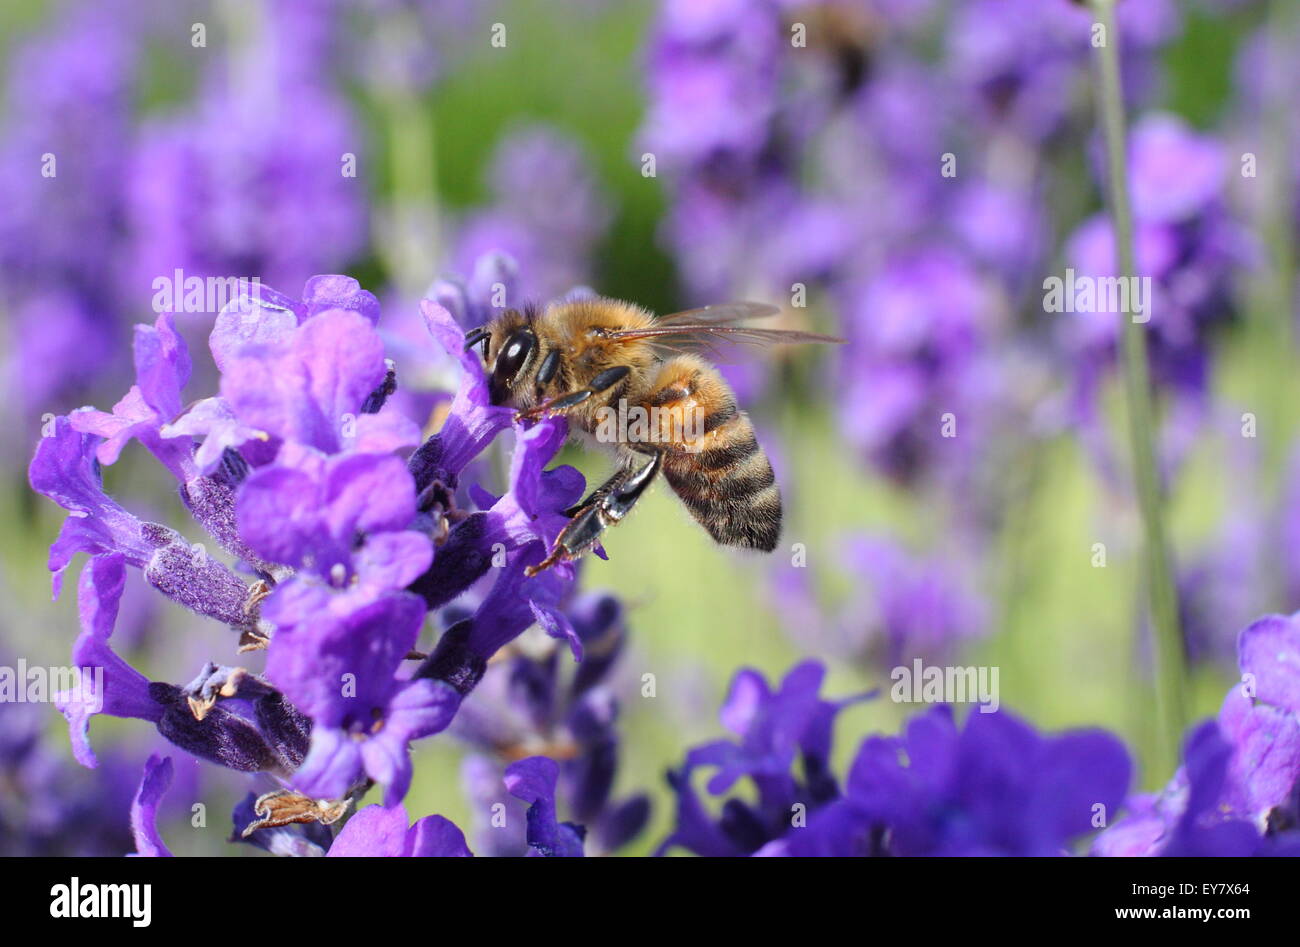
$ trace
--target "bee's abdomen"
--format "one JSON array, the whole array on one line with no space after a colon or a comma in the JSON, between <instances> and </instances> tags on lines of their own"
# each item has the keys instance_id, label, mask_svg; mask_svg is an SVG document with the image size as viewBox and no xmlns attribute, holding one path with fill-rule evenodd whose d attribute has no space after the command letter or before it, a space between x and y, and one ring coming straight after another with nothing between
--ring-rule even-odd
<instances>
[{"instance_id":1,"label":"bee's abdomen","mask_svg":"<svg viewBox=\"0 0 1300 947\"><path fill-rule=\"evenodd\" d=\"M771 465L757 440L748 417L734 408L709 431L708 446L699 452L668 452L664 459L664 476L693 516L721 544L773 551L779 539L782 511L779 491Z\"/></svg>"}]
</instances>

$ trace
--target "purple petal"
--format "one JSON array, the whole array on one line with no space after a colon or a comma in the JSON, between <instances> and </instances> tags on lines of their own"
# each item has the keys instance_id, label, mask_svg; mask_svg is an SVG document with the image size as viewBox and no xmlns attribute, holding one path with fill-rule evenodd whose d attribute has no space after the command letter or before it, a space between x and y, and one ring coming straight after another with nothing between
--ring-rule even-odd
<instances>
[{"instance_id":1,"label":"purple petal","mask_svg":"<svg viewBox=\"0 0 1300 947\"><path fill-rule=\"evenodd\" d=\"M266 442L266 435L256 428L240 423L228 403L219 396L199 400L172 423L163 425L159 433L166 438L185 436L205 438L195 454L195 461L201 472L210 473L220 464L224 450L228 448L237 450L250 441Z\"/></svg>"},{"instance_id":2,"label":"purple petal","mask_svg":"<svg viewBox=\"0 0 1300 947\"><path fill-rule=\"evenodd\" d=\"M1239 665L1243 673L1252 674L1255 679L1255 696L1259 700L1300 715L1300 617L1272 615L1256 621L1241 633L1238 644Z\"/></svg>"},{"instance_id":3,"label":"purple petal","mask_svg":"<svg viewBox=\"0 0 1300 947\"><path fill-rule=\"evenodd\" d=\"M146 857L173 857L171 853L162 840L156 825L157 811L162 798L171 784L173 768L170 758L152 754L146 762L142 781L131 806L130 821L137 849L135 854Z\"/></svg>"},{"instance_id":4,"label":"purple petal","mask_svg":"<svg viewBox=\"0 0 1300 947\"><path fill-rule=\"evenodd\" d=\"M583 644L573 626L562 610L542 606L530 600L530 607L537 624L552 638L567 641L575 662L581 662L583 657Z\"/></svg>"},{"instance_id":5,"label":"purple petal","mask_svg":"<svg viewBox=\"0 0 1300 947\"><path fill-rule=\"evenodd\" d=\"M302 324L288 339L277 344L245 347L225 362L220 391L241 421L287 441L296 441L332 454L341 448L345 424L349 416L354 424L365 400L386 375L382 340L369 321L358 313L332 309Z\"/></svg>"},{"instance_id":6,"label":"purple petal","mask_svg":"<svg viewBox=\"0 0 1300 947\"><path fill-rule=\"evenodd\" d=\"M377 325L380 317L380 306L376 296L363 289L358 281L345 275L317 275L306 281L303 292L303 305L306 311L304 318L310 318L332 309L352 311L361 315L373 325Z\"/></svg>"},{"instance_id":7,"label":"purple petal","mask_svg":"<svg viewBox=\"0 0 1300 947\"><path fill-rule=\"evenodd\" d=\"M761 673L751 669L741 669L734 677L720 712L722 724L730 731L738 736L744 736L762 706L772 695Z\"/></svg>"},{"instance_id":8,"label":"purple petal","mask_svg":"<svg viewBox=\"0 0 1300 947\"><path fill-rule=\"evenodd\" d=\"M582 837L572 826L558 823L555 807L555 790L558 777L558 765L548 757L534 756L511 764L505 770L504 783L509 793L529 804L527 819L528 825L528 844L535 853L556 857L582 857Z\"/></svg>"},{"instance_id":9,"label":"purple petal","mask_svg":"<svg viewBox=\"0 0 1300 947\"><path fill-rule=\"evenodd\" d=\"M349 448L360 453L386 454L402 448L414 447L422 441L422 434L418 425L400 412L395 406L387 405L376 414L363 414L356 420L355 437Z\"/></svg>"},{"instance_id":10,"label":"purple petal","mask_svg":"<svg viewBox=\"0 0 1300 947\"><path fill-rule=\"evenodd\" d=\"M369 536L355 558L357 573L367 585L386 590L403 589L427 570L433 559L433 546L429 537L421 533L407 530L398 532L384 532Z\"/></svg>"},{"instance_id":11,"label":"purple petal","mask_svg":"<svg viewBox=\"0 0 1300 947\"><path fill-rule=\"evenodd\" d=\"M411 829L410 852L411 857L472 857L473 854L468 847L463 833L454 823L439 814L419 819Z\"/></svg>"},{"instance_id":12,"label":"purple petal","mask_svg":"<svg viewBox=\"0 0 1300 947\"><path fill-rule=\"evenodd\" d=\"M407 854L408 815L400 804L389 808L377 805L370 805L363 808L350 818L329 849L327 857L401 857Z\"/></svg>"},{"instance_id":13,"label":"purple petal","mask_svg":"<svg viewBox=\"0 0 1300 947\"><path fill-rule=\"evenodd\" d=\"M1262 819L1275 807L1285 805L1300 778L1300 721L1291 713L1264 703L1253 702L1239 685L1228 693L1218 718L1221 729L1234 747L1234 755L1229 767L1229 786L1227 804L1241 815L1254 819Z\"/></svg>"},{"instance_id":14,"label":"purple petal","mask_svg":"<svg viewBox=\"0 0 1300 947\"><path fill-rule=\"evenodd\" d=\"M209 345L218 368L224 372L229 362L246 346L253 345L275 344L289 339L306 311L302 304L266 286L245 283L241 287L241 295L230 303L218 314L209 338Z\"/></svg>"},{"instance_id":15,"label":"purple petal","mask_svg":"<svg viewBox=\"0 0 1300 947\"><path fill-rule=\"evenodd\" d=\"M364 772L360 748L346 732L317 725L313 730L310 749L302 765L293 775L292 782L295 789L314 798L325 799L338 799L350 792Z\"/></svg>"},{"instance_id":16,"label":"purple petal","mask_svg":"<svg viewBox=\"0 0 1300 947\"><path fill-rule=\"evenodd\" d=\"M309 588L297 578L279 589L266 603L265 615L278 626L267 654L266 676L289 700L319 726L338 727L350 723L367 728L373 724L397 688L396 671L416 641L425 612L423 600L406 593L389 594L375 601L358 603L351 598Z\"/></svg>"},{"instance_id":17,"label":"purple petal","mask_svg":"<svg viewBox=\"0 0 1300 947\"><path fill-rule=\"evenodd\" d=\"M81 670L80 688L54 695L53 702L68 720L74 757L83 765L92 768L97 767L97 760L88 742L89 717L99 713L158 722L164 709L149 695L149 681L114 652L109 644L125 582L124 560L119 554L92 557L83 568L78 586L78 603L82 630L73 648L73 664Z\"/></svg>"},{"instance_id":18,"label":"purple petal","mask_svg":"<svg viewBox=\"0 0 1300 947\"><path fill-rule=\"evenodd\" d=\"M466 352L463 331L446 309L427 298L421 302L421 312L431 335L462 367L462 379L441 430L412 457L411 464L421 486L434 481L452 482L472 459L502 430L510 426L513 415L512 409L490 405L487 381L481 361L475 351Z\"/></svg>"},{"instance_id":19,"label":"purple petal","mask_svg":"<svg viewBox=\"0 0 1300 947\"><path fill-rule=\"evenodd\" d=\"M461 831L449 820L437 815L422 818L408 829L406 810L399 804L387 808L377 805L366 806L350 819L329 849L328 857L472 857Z\"/></svg>"}]
</instances>

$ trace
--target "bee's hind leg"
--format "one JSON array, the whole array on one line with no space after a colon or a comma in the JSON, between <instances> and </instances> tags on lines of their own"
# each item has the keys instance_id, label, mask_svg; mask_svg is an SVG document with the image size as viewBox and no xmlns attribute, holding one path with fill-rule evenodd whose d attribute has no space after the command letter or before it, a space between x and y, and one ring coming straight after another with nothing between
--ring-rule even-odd
<instances>
[{"instance_id":1,"label":"bee's hind leg","mask_svg":"<svg viewBox=\"0 0 1300 947\"><path fill-rule=\"evenodd\" d=\"M541 563L525 568L525 575L532 576L560 562L575 559L594 545L604 531L624 519L658 474L661 466L662 453L654 452L646 464L638 469L618 472L570 512L571 520L561 532L549 554Z\"/></svg>"}]
</instances>

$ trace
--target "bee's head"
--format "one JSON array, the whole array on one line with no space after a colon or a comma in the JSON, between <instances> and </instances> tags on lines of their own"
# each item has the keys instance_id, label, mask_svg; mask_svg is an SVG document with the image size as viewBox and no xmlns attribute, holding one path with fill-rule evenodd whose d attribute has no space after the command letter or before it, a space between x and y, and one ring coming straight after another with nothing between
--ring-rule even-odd
<instances>
[{"instance_id":1,"label":"bee's head","mask_svg":"<svg viewBox=\"0 0 1300 947\"><path fill-rule=\"evenodd\" d=\"M489 370L489 396L492 404L500 405L510 400L512 392L527 374L534 360L538 347L537 337L528 319L511 311L496 323L472 331L466 338L467 346L482 345L485 362Z\"/></svg>"}]
</instances>

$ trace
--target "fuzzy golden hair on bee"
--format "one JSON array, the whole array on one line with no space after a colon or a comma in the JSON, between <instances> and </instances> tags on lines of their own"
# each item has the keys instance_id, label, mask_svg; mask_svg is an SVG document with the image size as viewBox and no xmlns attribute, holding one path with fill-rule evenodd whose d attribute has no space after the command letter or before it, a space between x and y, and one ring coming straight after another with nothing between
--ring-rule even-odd
<instances>
[{"instance_id":1,"label":"fuzzy golden hair on bee","mask_svg":"<svg viewBox=\"0 0 1300 947\"><path fill-rule=\"evenodd\" d=\"M582 554L594 545L604 531L621 521L661 472L691 514L719 544L771 552L779 541L782 514L779 487L750 421L719 371L702 353L722 343L773 344L843 341L804 331L755 328L738 323L777 314L778 307L756 303L729 303L659 317L632 303L598 296L506 311L466 336L466 346L481 347L488 375L490 401L515 408L521 420L563 415L576 438L617 454L620 469L570 512L571 519L547 557L530 574Z\"/></svg>"}]
</instances>

